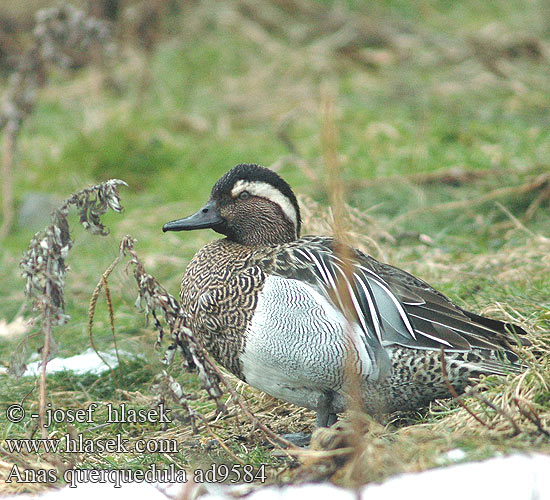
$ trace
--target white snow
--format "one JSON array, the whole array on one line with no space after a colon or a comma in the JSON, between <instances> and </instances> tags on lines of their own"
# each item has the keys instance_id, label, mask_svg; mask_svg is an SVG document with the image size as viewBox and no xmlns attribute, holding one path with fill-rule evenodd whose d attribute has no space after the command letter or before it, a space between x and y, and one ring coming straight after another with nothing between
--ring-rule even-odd
<instances>
[{"instance_id":1,"label":"white snow","mask_svg":"<svg viewBox=\"0 0 550 500\"><path fill-rule=\"evenodd\" d=\"M46 370L48 374L64 371L71 371L77 374L86 374L84 373L99 374L110 369L92 348L88 348L85 352L68 358L56 358L52 359L48 362ZM107 352L99 352L104 360L109 364L112 369L118 366L118 358L114 349ZM26 376L35 376L40 373L41 361L36 361L29 364L24 374ZM135 355L127 352L118 350L121 357L135 357Z\"/></svg>"},{"instance_id":2,"label":"white snow","mask_svg":"<svg viewBox=\"0 0 550 500\"><path fill-rule=\"evenodd\" d=\"M458 448L454 448L445 453L438 458L437 463L441 465L448 465L454 463L461 462L465 460L468 454L463 450Z\"/></svg>"},{"instance_id":3,"label":"white snow","mask_svg":"<svg viewBox=\"0 0 550 500\"><path fill-rule=\"evenodd\" d=\"M472 462L435 469L416 474L406 474L395 477L379 485L371 485L363 488L361 496L362 500L385 500L403 498L410 500L464 500L491 499L506 500L550 500L550 456L539 454L528 455L518 454L506 457L497 457L481 462Z\"/></svg>"}]
</instances>

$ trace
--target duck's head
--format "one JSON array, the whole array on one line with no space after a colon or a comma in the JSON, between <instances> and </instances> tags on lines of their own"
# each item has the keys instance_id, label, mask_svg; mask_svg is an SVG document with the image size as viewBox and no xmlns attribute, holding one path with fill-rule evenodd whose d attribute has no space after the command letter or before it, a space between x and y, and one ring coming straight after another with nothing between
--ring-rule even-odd
<instances>
[{"instance_id":1,"label":"duck's head","mask_svg":"<svg viewBox=\"0 0 550 500\"><path fill-rule=\"evenodd\" d=\"M276 173L264 167L253 164L238 164L218 180L212 189L209 201L201 209L191 216L166 223L163 227L163 232L213 228L216 232L226 235L228 239L244 245L252 246L259 245L271 245L293 241L299 237L301 223L299 207L296 198L289 185Z\"/></svg>"}]
</instances>

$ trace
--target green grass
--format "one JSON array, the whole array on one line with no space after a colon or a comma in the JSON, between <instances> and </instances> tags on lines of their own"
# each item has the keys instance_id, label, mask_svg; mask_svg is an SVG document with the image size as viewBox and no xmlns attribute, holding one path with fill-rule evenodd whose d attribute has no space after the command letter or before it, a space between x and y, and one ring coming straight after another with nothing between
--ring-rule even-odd
<instances>
[{"instance_id":1,"label":"green grass","mask_svg":"<svg viewBox=\"0 0 550 500\"><path fill-rule=\"evenodd\" d=\"M538 209L528 212L541 190L497 198L526 227L519 230L493 201L474 203L478 198L505 186L519 186L550 170L550 82L546 60L530 57L499 59L505 77L492 73L470 42L483 35L498 46L503 35L513 41L526 35L549 44L548 9L542 1L430 2L343 2L344 15L378 24L393 33L392 45L366 48L377 53L381 62L369 69L330 49L320 31L309 45L265 31L250 19L221 15L215 2L202 2L170 20L170 27L148 59L128 40L98 92L99 69L88 69L72 75L57 73L40 93L36 111L26 120L19 138L14 197L19 208L27 191L44 191L63 199L82 187L113 177L125 179L130 187L121 189L124 214L106 214L105 221L111 232L107 237L91 237L70 218L75 245L69 256L66 296L70 322L54 330L59 356L73 355L88 348L88 301L102 273L118 254L118 242L126 233L138 238L136 249L150 271L176 297L182 272L196 250L217 236L211 232L162 234L162 223L192 213L207 200L211 186L226 171L240 161L272 165L290 155L279 134L283 126L307 170L291 158L279 171L297 191L326 206L328 196L321 144L321 103L327 87L334 100L341 176L348 183L348 203L369 215L395 238L397 242L379 241L389 261L424 278L465 307L478 311L499 302L512 314L521 314L533 329L549 331L550 264L529 233L550 237L549 198L541 198ZM54 407L81 407L94 400L147 405L157 393L153 382L160 369L159 352L152 347L157 336L134 307L136 292L133 276L120 266L110 278L118 347L144 356L117 369L117 383L108 372L98 377L61 374L49 378L49 399ZM0 247L0 319L13 320L25 300L18 264L33 232L17 225ZM206 446L213 438L203 430L194 443L184 414L165 431L190 445L171 459L188 467L235 460L218 446ZM221 420L216 430L237 457L255 465L268 462L273 471L287 468L252 430L239 441L233 420ZM456 168L468 171L495 169L495 174L457 185L411 183L408 177ZM1 374L0 407L24 399L29 407L36 408L38 392L30 378L14 379ZM160 454L145 457L124 455L80 458L82 466L143 468L149 462L171 463ZM500 442L476 449L474 441L458 437L441 448L462 447L475 459L522 444ZM102 350L113 346L107 311L102 297L95 315L94 340ZM195 405L208 413L214 407L199 390L197 378L175 366L174 371L190 393L198 394ZM0 415L1 437L25 437L33 427L29 421L10 426ZM132 437L162 434L156 426L129 426L118 431ZM315 19L286 18L296 33L320 29ZM1 339L0 359L6 367L20 340ZM429 209L445 202L474 200L460 209ZM425 425L446 418L434 411L417 419ZM150 71L151 86L140 92L144 68ZM354 183L387 177L391 180L357 188ZM29 353L41 346L39 337L29 340ZM548 405L548 393L537 395L537 404ZM499 28L494 35L486 26L496 22ZM309 425L308 413L296 425ZM114 430L98 430L104 437ZM28 306L23 315L32 316Z\"/></svg>"}]
</instances>

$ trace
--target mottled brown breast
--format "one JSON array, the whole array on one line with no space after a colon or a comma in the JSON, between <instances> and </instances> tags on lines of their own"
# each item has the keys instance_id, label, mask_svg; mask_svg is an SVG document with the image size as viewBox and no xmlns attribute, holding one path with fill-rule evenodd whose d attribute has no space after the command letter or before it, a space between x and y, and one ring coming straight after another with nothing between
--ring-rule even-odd
<instances>
[{"instance_id":1,"label":"mottled brown breast","mask_svg":"<svg viewBox=\"0 0 550 500\"><path fill-rule=\"evenodd\" d=\"M222 238L208 244L197 253L189 264L183 277L181 287L181 298L183 309L190 314L193 332L202 340L204 346L220 364L242 379L242 373L239 356L244 347L246 331L256 306L258 295L264 285L265 275L261 269L252 263L250 247L243 246Z\"/></svg>"}]
</instances>

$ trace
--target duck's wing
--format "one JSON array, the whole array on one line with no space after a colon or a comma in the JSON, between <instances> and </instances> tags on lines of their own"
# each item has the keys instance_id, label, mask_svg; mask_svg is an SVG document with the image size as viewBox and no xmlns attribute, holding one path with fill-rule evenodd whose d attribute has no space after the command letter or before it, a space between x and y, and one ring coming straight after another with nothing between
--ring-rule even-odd
<instances>
[{"instance_id":1,"label":"duck's wing","mask_svg":"<svg viewBox=\"0 0 550 500\"><path fill-rule=\"evenodd\" d=\"M530 345L529 341L523 337L528 333L517 325L481 316L466 310L454 304L451 300L424 281L396 267L382 263L355 249L355 259L363 266L367 267L384 281L397 297L401 300L415 330L421 332L424 327L429 328L431 334L434 329L444 335L439 341L446 340L445 336L447 330L459 335L473 347L493 349L507 349L512 344Z\"/></svg>"},{"instance_id":2,"label":"duck's wing","mask_svg":"<svg viewBox=\"0 0 550 500\"><path fill-rule=\"evenodd\" d=\"M381 263L357 250L348 249L338 253L331 238L302 238L285 247L284 251L278 253L274 273L306 282L321 289L332 302L360 325L369 343L385 346L396 345L419 349L444 349L450 351L467 351L474 347L495 350L505 350L513 340L510 325L466 312L454 304L445 296L421 280L395 267ZM519 334L526 333L517 326L512 328Z\"/></svg>"}]
</instances>

